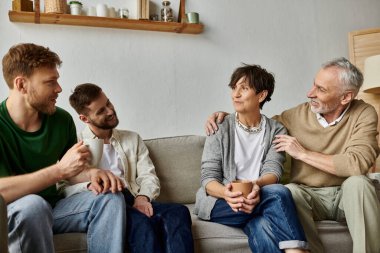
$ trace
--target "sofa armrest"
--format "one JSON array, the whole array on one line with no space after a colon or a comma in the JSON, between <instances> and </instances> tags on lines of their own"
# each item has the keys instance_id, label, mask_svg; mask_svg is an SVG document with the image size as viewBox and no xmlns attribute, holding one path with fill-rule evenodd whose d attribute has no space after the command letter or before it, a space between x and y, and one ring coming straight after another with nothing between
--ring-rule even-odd
<instances>
[{"instance_id":1,"label":"sofa armrest","mask_svg":"<svg viewBox=\"0 0 380 253\"><path fill-rule=\"evenodd\" d=\"M8 240L7 215L7 206L2 196L0 194L0 252L8 253Z\"/></svg>"}]
</instances>

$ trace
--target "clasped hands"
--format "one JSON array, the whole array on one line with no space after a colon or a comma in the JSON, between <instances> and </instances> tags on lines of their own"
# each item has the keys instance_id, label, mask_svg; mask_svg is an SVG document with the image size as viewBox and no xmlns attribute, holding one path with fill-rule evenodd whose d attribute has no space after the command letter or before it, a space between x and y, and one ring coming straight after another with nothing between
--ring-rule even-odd
<instances>
[{"instance_id":1,"label":"clasped hands","mask_svg":"<svg viewBox=\"0 0 380 253\"><path fill-rule=\"evenodd\" d=\"M258 185L254 182L252 190L248 195L246 199L243 195L242 192L232 192L232 187L231 183L229 183L225 186L224 193L224 198L225 200L234 212L236 212L241 211L249 214L253 211L255 207L260 201L260 186Z\"/></svg>"}]
</instances>

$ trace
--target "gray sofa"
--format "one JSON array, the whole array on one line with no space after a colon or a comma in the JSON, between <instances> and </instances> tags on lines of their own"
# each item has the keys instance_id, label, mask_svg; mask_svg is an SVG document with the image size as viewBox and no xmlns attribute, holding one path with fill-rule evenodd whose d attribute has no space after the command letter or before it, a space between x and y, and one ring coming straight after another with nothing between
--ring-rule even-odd
<instances>
[{"instance_id":1,"label":"gray sofa","mask_svg":"<svg viewBox=\"0 0 380 253\"><path fill-rule=\"evenodd\" d=\"M161 194L157 201L184 203L189 209L192 214L195 198L195 194L200 185L200 166L205 137L201 136L181 136L179 137L174 137L145 140L162 186ZM192 215L193 224L192 227L194 242L195 252L202 252L207 253L218 252L232 252L247 253L251 252L248 246L247 237L242 230L200 220L194 215ZM332 221L322 221L317 223L322 240L328 253L343 252L352 252L352 241L347 227L344 223L340 223ZM59 234L54 236L54 240L56 248L56 252L64 253L73 253L86 252L86 235L82 233L71 233L69 234ZM6 252L3 248L6 240L6 225L5 216L6 210L4 204L0 198L0 252ZM379 194L380 189L379 185L376 186Z\"/></svg>"}]
</instances>

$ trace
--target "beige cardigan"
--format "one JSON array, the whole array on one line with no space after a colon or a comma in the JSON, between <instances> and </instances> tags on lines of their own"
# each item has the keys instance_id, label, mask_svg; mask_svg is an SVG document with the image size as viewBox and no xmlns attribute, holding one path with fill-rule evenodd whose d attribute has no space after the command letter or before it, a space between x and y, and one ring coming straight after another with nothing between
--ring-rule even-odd
<instances>
[{"instance_id":1,"label":"beige cardigan","mask_svg":"<svg viewBox=\"0 0 380 253\"><path fill-rule=\"evenodd\" d=\"M151 200L157 198L160 192L160 185L158 177L156 175L155 168L149 156L149 152L142 139L137 133L130 131L113 129L112 136L110 139L110 143L115 149L123 165L124 178L127 183L125 186L134 196L139 195L145 195ZM62 188L64 195L67 197L76 193L87 190L87 186L89 182L85 182L74 185L68 186L67 185ZM78 140L93 138L97 138L87 125L86 128L78 136Z\"/></svg>"}]
</instances>

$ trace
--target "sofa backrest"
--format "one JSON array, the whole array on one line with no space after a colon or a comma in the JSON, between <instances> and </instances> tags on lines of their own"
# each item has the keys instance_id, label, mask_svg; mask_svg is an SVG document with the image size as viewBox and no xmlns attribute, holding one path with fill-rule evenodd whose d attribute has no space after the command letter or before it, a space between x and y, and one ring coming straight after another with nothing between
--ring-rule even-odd
<instances>
[{"instance_id":1,"label":"sofa backrest","mask_svg":"<svg viewBox=\"0 0 380 253\"><path fill-rule=\"evenodd\" d=\"M144 140L156 169L157 176L159 177L161 186L161 193L157 200L161 202L172 202L185 204L194 203L196 192L200 186L200 178L201 158L206 137L202 136L182 136Z\"/></svg>"},{"instance_id":2,"label":"sofa backrest","mask_svg":"<svg viewBox=\"0 0 380 253\"><path fill-rule=\"evenodd\" d=\"M144 141L148 148L150 153L150 156L156 168L157 174L160 180L161 188L161 193L157 200L163 202L173 202L185 204L194 203L195 201L195 195L200 186L200 176L201 160L206 136L192 136L184 136L160 138L145 140ZM287 155L285 164L284 165L284 171L281 183L286 184L289 182L291 162L291 158ZM380 183L376 181L375 185L379 200L380 202Z\"/></svg>"}]
</instances>

